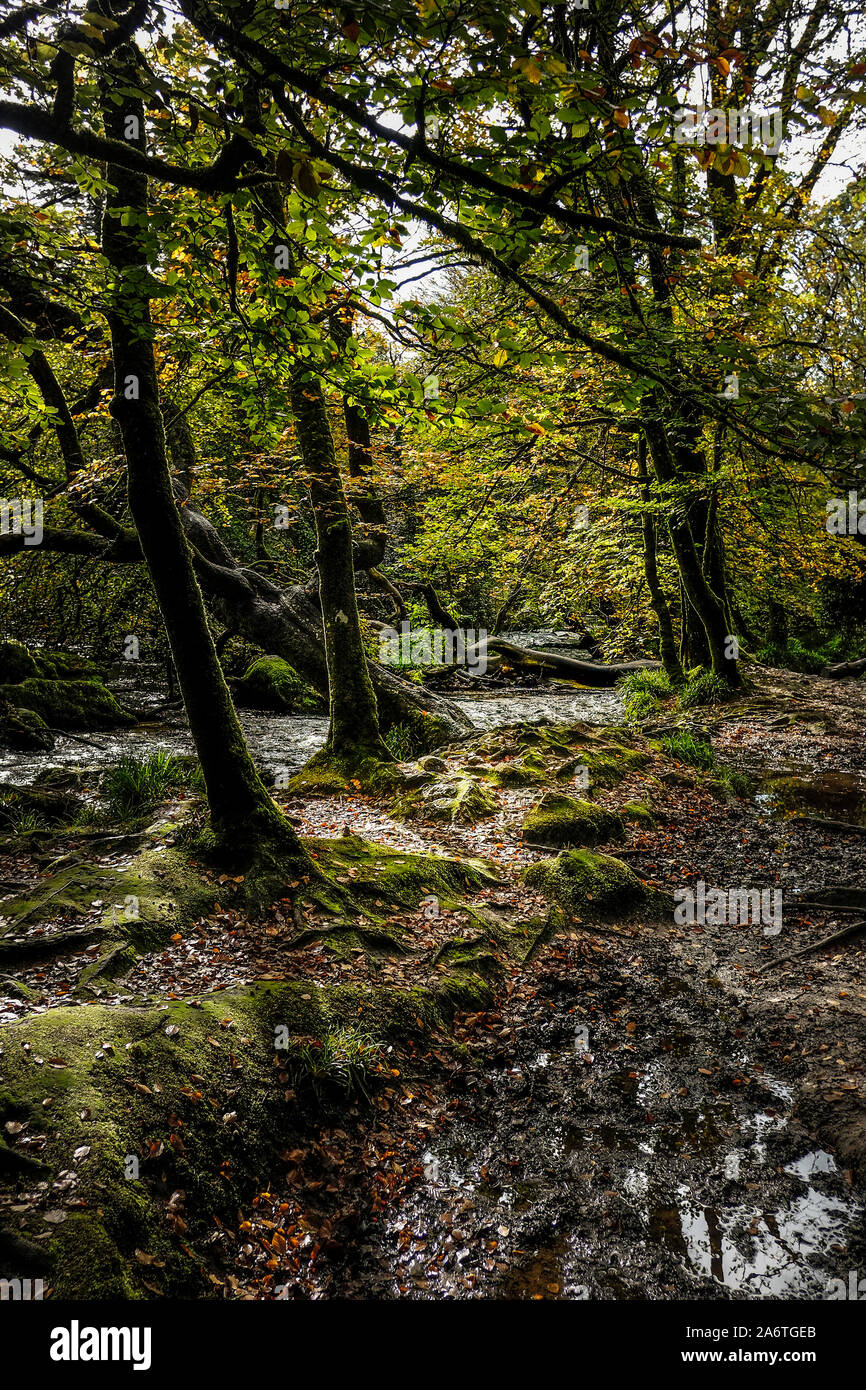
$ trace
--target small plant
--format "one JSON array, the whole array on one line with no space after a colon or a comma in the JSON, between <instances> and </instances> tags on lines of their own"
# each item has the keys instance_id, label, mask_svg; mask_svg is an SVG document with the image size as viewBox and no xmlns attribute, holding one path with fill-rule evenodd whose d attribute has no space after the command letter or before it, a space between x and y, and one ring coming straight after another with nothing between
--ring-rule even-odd
<instances>
[{"instance_id":1,"label":"small plant","mask_svg":"<svg viewBox=\"0 0 866 1390\"><path fill-rule=\"evenodd\" d=\"M105 784L108 813L122 821L145 813L164 800L172 789L189 784L190 772L179 760L164 750L158 750L142 759L124 757L107 774Z\"/></svg>"},{"instance_id":2,"label":"small plant","mask_svg":"<svg viewBox=\"0 0 866 1390\"><path fill-rule=\"evenodd\" d=\"M683 709L719 704L730 697L731 689L723 679L712 672L706 671L699 671L689 675L687 682L679 693L679 705Z\"/></svg>"},{"instance_id":3,"label":"small plant","mask_svg":"<svg viewBox=\"0 0 866 1390\"><path fill-rule=\"evenodd\" d=\"M414 755L414 740L410 728L401 722L392 726L383 737L385 744L397 760L401 762L407 761Z\"/></svg>"},{"instance_id":4,"label":"small plant","mask_svg":"<svg viewBox=\"0 0 866 1390\"><path fill-rule=\"evenodd\" d=\"M642 670L630 674L619 682L619 688L624 694L625 713L629 722L637 722L657 714L661 704L670 699L674 692L667 674L662 670Z\"/></svg>"},{"instance_id":5,"label":"small plant","mask_svg":"<svg viewBox=\"0 0 866 1390\"><path fill-rule=\"evenodd\" d=\"M4 825L14 834L22 835L45 828L45 823L34 810L25 810L7 802L0 800L0 816Z\"/></svg>"},{"instance_id":6,"label":"small plant","mask_svg":"<svg viewBox=\"0 0 866 1390\"><path fill-rule=\"evenodd\" d=\"M661 739L661 745L665 753L672 759L695 767L703 771L710 771L715 765L715 755L710 742L695 736L689 729L679 729Z\"/></svg>"},{"instance_id":7,"label":"small plant","mask_svg":"<svg viewBox=\"0 0 866 1390\"><path fill-rule=\"evenodd\" d=\"M296 1084L306 1083L319 1095L326 1087L335 1087L348 1096L354 1094L369 1099L368 1086L373 1076L381 1070L381 1047L372 1036L353 1027L337 1027L320 1039L297 1039L290 1048L288 1062L295 1075Z\"/></svg>"},{"instance_id":8,"label":"small plant","mask_svg":"<svg viewBox=\"0 0 866 1390\"><path fill-rule=\"evenodd\" d=\"M754 796L755 788L754 782L750 775L738 770L727 767L719 770L719 775L735 796L742 799L750 799Z\"/></svg>"}]
</instances>

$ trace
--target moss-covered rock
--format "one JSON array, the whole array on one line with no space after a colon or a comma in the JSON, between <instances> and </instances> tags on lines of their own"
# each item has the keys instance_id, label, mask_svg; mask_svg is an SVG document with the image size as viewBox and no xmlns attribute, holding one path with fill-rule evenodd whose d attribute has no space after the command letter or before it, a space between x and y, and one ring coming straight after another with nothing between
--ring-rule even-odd
<instances>
[{"instance_id":1,"label":"moss-covered rock","mask_svg":"<svg viewBox=\"0 0 866 1390\"><path fill-rule=\"evenodd\" d=\"M540 784L549 778L549 772L545 764L544 757L531 753L523 757L501 762L486 774L488 780L497 786L505 788L520 788Z\"/></svg>"},{"instance_id":2,"label":"moss-covered rock","mask_svg":"<svg viewBox=\"0 0 866 1390\"><path fill-rule=\"evenodd\" d=\"M392 807L392 814L401 819L417 819L472 824L497 810L497 801L490 791L471 778L463 776L453 778L439 779L419 788L412 789L408 794L398 799Z\"/></svg>"},{"instance_id":3,"label":"moss-covered rock","mask_svg":"<svg viewBox=\"0 0 866 1390\"><path fill-rule=\"evenodd\" d=\"M635 823L650 828L655 827L656 821L652 808L646 802L631 801L622 807L620 814L623 820L628 823Z\"/></svg>"},{"instance_id":4,"label":"moss-covered rock","mask_svg":"<svg viewBox=\"0 0 866 1390\"><path fill-rule=\"evenodd\" d=\"M555 859L536 862L523 871L522 877L527 885L538 890L551 900L575 914L608 916L620 912L631 912L647 904L653 894L627 865L612 857L583 850L561 852Z\"/></svg>"},{"instance_id":5,"label":"moss-covered rock","mask_svg":"<svg viewBox=\"0 0 866 1390\"><path fill-rule=\"evenodd\" d=\"M17 683L39 674L36 659L25 645L13 640L0 642L0 684Z\"/></svg>"},{"instance_id":6,"label":"moss-covered rock","mask_svg":"<svg viewBox=\"0 0 866 1390\"><path fill-rule=\"evenodd\" d=\"M300 771L289 780L287 791L290 796L298 797L366 794L387 796L404 787L429 780L431 775L421 772L407 776L391 758L386 747L382 756L361 756L347 760L335 758L326 747L312 756Z\"/></svg>"},{"instance_id":7,"label":"moss-covered rock","mask_svg":"<svg viewBox=\"0 0 866 1390\"><path fill-rule=\"evenodd\" d=\"M321 696L307 684L287 662L277 656L264 656L253 661L234 687L234 700L239 707L264 710L280 713L325 712L327 706Z\"/></svg>"},{"instance_id":8,"label":"moss-covered rock","mask_svg":"<svg viewBox=\"0 0 866 1390\"><path fill-rule=\"evenodd\" d=\"M523 821L523 838L536 844L553 847L568 846L589 846L624 839L623 821L617 814L585 801L554 792L546 792L536 806L531 809Z\"/></svg>"},{"instance_id":9,"label":"moss-covered rock","mask_svg":"<svg viewBox=\"0 0 866 1390\"><path fill-rule=\"evenodd\" d=\"M120 705L108 689L96 680L29 678L19 684L0 686L0 699L4 698L22 709L31 710L53 729L94 730L128 726L135 723L134 717Z\"/></svg>"},{"instance_id":10,"label":"moss-covered rock","mask_svg":"<svg viewBox=\"0 0 866 1390\"><path fill-rule=\"evenodd\" d=\"M41 678L54 680L89 679L96 675L97 668L93 663L73 653L32 650L20 642L9 640L0 643L0 684L17 684L29 679Z\"/></svg>"},{"instance_id":11,"label":"moss-covered rock","mask_svg":"<svg viewBox=\"0 0 866 1390\"><path fill-rule=\"evenodd\" d=\"M6 699L0 697L0 747L21 751L50 751L55 741L54 735L42 718L32 710L17 708Z\"/></svg>"}]
</instances>

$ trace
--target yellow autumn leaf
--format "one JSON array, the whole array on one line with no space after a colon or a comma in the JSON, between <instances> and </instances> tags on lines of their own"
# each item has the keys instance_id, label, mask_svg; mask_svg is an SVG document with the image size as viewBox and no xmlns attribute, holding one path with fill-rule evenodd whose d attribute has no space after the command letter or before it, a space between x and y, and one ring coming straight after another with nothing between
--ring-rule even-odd
<instances>
[{"instance_id":1,"label":"yellow autumn leaf","mask_svg":"<svg viewBox=\"0 0 866 1390\"><path fill-rule=\"evenodd\" d=\"M515 65L529 81L535 84L540 82L542 75L542 71L534 59L529 57L517 59Z\"/></svg>"},{"instance_id":2,"label":"yellow autumn leaf","mask_svg":"<svg viewBox=\"0 0 866 1390\"><path fill-rule=\"evenodd\" d=\"M505 364L508 358L508 354L506 350L501 348L494 354L493 362L496 367L500 367Z\"/></svg>"}]
</instances>

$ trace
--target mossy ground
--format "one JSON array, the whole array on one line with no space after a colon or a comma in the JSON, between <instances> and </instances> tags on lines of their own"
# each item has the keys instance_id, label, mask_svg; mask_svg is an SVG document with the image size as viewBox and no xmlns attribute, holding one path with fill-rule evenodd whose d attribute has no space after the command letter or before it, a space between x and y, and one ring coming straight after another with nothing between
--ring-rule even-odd
<instances>
[{"instance_id":1,"label":"mossy ground","mask_svg":"<svg viewBox=\"0 0 866 1390\"><path fill-rule=\"evenodd\" d=\"M352 834L303 842L312 872L290 879L296 864L275 865L273 883L249 885L243 872L220 884L192 820L138 830L134 858L120 868L75 860L4 906L7 945L48 921L95 931L100 955L81 969L76 986L80 1007L56 1007L9 1027L0 1062L0 1116L25 1124L32 1155L51 1171L12 1174L11 1190L75 1173L74 1207L50 1185L22 1218L19 1234L53 1259L52 1296L118 1298L206 1295L211 1289L212 1242L217 1220L228 1224L279 1167L280 1154L317 1120L309 1096L284 1081L286 1062L273 1049L278 1028L305 1051L324 1045L335 1029L358 1029L383 1043L425 1051L434 1032L445 1041L453 1014L476 1014L490 1007L505 979L568 923L577 897L620 912L628 889L637 902L643 885L615 876L597 855L579 890L571 873L568 894L542 887L551 907L530 895L520 912L497 866L470 855L430 854L391 849ZM461 764L419 768L420 780L389 763L374 769L366 793L390 805L397 774L402 795L430 808L418 794L433 786L449 806L444 827L461 826L463 804L482 817L497 805L496 792L550 784L562 800L560 771L574 761L611 765L644 757L626 744L579 726L480 735L465 751ZM274 959L280 978L176 999L137 993L134 1007L102 1001L122 993L126 973L144 952L162 952L221 899L252 915L276 884L291 926ZM359 788L319 762L301 780L307 794ZM614 830L619 822L597 805L574 802L585 823ZM66 1214L44 1242L46 1207ZM130 1156L138 1160L139 1177L125 1176ZM380 982L398 966L400 984ZM138 900L135 916L123 911L129 898ZM316 958L325 971L310 976ZM355 978L338 984L343 969Z\"/></svg>"}]
</instances>

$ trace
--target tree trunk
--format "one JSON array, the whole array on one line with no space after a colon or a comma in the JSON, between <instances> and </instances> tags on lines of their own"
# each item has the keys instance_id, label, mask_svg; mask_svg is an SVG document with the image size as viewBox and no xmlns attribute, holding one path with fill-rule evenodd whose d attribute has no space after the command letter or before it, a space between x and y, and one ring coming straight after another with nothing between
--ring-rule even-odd
<instances>
[{"instance_id":1,"label":"tree trunk","mask_svg":"<svg viewBox=\"0 0 866 1390\"><path fill-rule=\"evenodd\" d=\"M186 532L198 552L198 579L223 623L265 651L282 657L326 698L329 687L320 607L301 585L282 589L258 572L240 567L212 524L189 501L179 510ZM404 723L411 731L415 745L429 749L464 738L472 724L459 705L405 680L389 667L369 660L368 669L375 693L382 728Z\"/></svg>"},{"instance_id":2,"label":"tree trunk","mask_svg":"<svg viewBox=\"0 0 866 1390\"><path fill-rule=\"evenodd\" d=\"M221 671L175 499L169 468L153 345L154 335L150 311L151 283L144 240L149 206L146 177L109 165L107 177L112 187L107 196L102 229L103 251L114 272L110 326L116 388L110 411L120 427L127 464L129 506L165 626L207 792L213 828L220 842L238 851L264 838L297 863L313 868L300 842L271 799L256 771ZM134 65L119 54L114 76L103 84L103 112L106 134L122 141L135 129L139 148L144 149L144 109L141 101L122 92L134 79ZM121 89L122 101L116 104L110 99L113 89Z\"/></svg>"},{"instance_id":3,"label":"tree trunk","mask_svg":"<svg viewBox=\"0 0 866 1390\"><path fill-rule=\"evenodd\" d=\"M683 684L684 676L679 657L670 609L659 577L657 559L657 529L655 517L649 509L651 497L647 467L647 449L645 437L640 436L638 448L638 460L642 496L647 508L642 515L645 575L652 605L659 627L659 650L665 672L673 685Z\"/></svg>"},{"instance_id":4,"label":"tree trunk","mask_svg":"<svg viewBox=\"0 0 866 1390\"><path fill-rule=\"evenodd\" d=\"M639 670L656 669L660 663L651 661L639 661L606 665L591 663L536 649L524 648L500 639L489 639L466 654L468 658L474 659L485 651L502 656L503 666L525 672L543 675L595 688L610 688L623 676Z\"/></svg>"},{"instance_id":5,"label":"tree trunk","mask_svg":"<svg viewBox=\"0 0 866 1390\"><path fill-rule=\"evenodd\" d=\"M668 517L668 529L684 592L684 626L687 621L687 607L692 609L704 632L712 671L733 687L739 686L738 666L730 645L730 635L724 605L711 587L703 570L701 555L698 551L686 512L675 505ZM663 484L679 483L686 488L689 484L676 460L677 437L675 431L672 440L669 426L660 420L658 395L653 391L642 399L643 426L648 446L648 452L657 480Z\"/></svg>"},{"instance_id":6,"label":"tree trunk","mask_svg":"<svg viewBox=\"0 0 866 1390\"><path fill-rule=\"evenodd\" d=\"M372 756L388 762L392 756L380 736L377 705L363 644L356 594L351 521L335 453L332 434L319 382L296 369L292 387L292 405L314 512L318 545L316 555L329 685L330 725L325 754L346 762Z\"/></svg>"}]
</instances>

